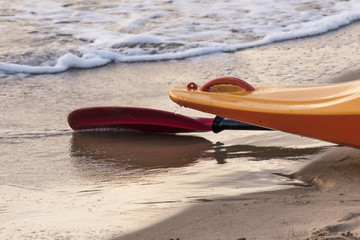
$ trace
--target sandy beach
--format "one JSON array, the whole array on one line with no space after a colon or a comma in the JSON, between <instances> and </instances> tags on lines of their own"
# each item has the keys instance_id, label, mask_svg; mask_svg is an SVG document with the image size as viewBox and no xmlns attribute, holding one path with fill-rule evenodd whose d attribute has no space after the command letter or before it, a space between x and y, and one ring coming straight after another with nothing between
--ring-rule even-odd
<instances>
[{"instance_id":1,"label":"sandy beach","mask_svg":"<svg viewBox=\"0 0 360 240\"><path fill-rule=\"evenodd\" d=\"M302 180L305 185L283 190L248 194L220 199L210 199L188 209L180 214L141 231L125 236L119 239L359 239L360 227L360 210L359 206L360 195L357 189L360 179L358 172L360 168L359 160L360 156L360 151L356 149L335 147L313 159L307 166L288 177Z\"/></svg>"},{"instance_id":2,"label":"sandy beach","mask_svg":"<svg viewBox=\"0 0 360 240\"><path fill-rule=\"evenodd\" d=\"M88 56L80 49L90 47L95 40L108 40L109 36L98 29L110 29L110 36L117 35L120 27L113 23L113 15L108 15L108 25L103 24L103 12L115 10L101 1L47 5L38 0L35 7L15 0L20 15L14 15L10 7L3 16L10 25L3 34L11 36L1 48L9 52L1 58L12 63L12 54L23 65L15 65L21 69L40 69L39 74L12 72L0 73L0 108L4 114L0 114L0 239L176 239L183 240L222 239L355 239L360 236L360 193L359 188L360 150L335 145L294 135L273 131L226 131L216 134L211 132L175 135L162 135L110 132L80 133L72 131L67 122L68 113L78 108L100 106L123 106L159 109L189 116L210 117L214 116L178 106L169 99L168 92L171 87L194 82L201 84L216 78L226 76L238 77L252 84L321 84L360 79L360 22L324 34L235 51L210 54L200 51L199 55L156 62L151 54L145 55L153 60L146 62L115 61L97 68L77 69L78 64L91 59L80 59L74 55L63 55L67 50ZM157 17L173 16L174 6L167 7L164 15L155 14L150 6L148 20L162 31L161 21L171 29L178 31L168 20ZM218 30L235 19L228 14L229 4L222 15L229 18L226 22L211 20ZM39 66L58 63L60 58L68 64L54 73L54 67ZM145 16L141 10L129 10L134 20ZM178 1L164 1L168 4L175 3L197 12L196 8ZM185 26L193 27L192 13L188 15ZM26 43L31 46L22 53L16 51ZM73 22L63 21L69 15L78 17ZM281 18L273 21L286 20L288 12L286 8ZM41 18L34 17L34 10L42 10ZM119 6L114 15L121 16L124 9ZM140 26L133 31L140 33L139 38L144 41ZM142 1L134 1L135 8L143 6ZM252 41L252 33L244 32L245 37ZM172 41L164 53L172 52ZM70 39L68 30L77 27ZM19 39L24 31L23 22L28 34ZM34 27L38 24L44 27L40 32ZM77 30L86 30L85 38ZM138 50L130 44L126 50ZM266 23L259 11L259 21ZM319 8L315 5L309 7L309 11ZM208 20L199 15L197 21ZM268 12L267 19L272 17L273 12ZM48 11L58 13L51 17ZM202 24L206 33L208 24ZM227 42L226 36L218 41ZM181 30L176 36L183 37ZM189 36L197 33L196 28ZM219 12L215 5L213 11Z\"/></svg>"},{"instance_id":3,"label":"sandy beach","mask_svg":"<svg viewBox=\"0 0 360 240\"><path fill-rule=\"evenodd\" d=\"M283 174L285 178L298 180L303 183L281 190L238 195L232 197L203 199L196 204L176 215L149 227L118 238L122 240L139 239L280 239L360 239L360 192L358 187L360 182L360 150L346 147L334 146L328 148L320 154L315 154L302 166L295 170L290 174ZM227 55L223 54L207 57L200 61L203 65L203 72L192 72L191 65L186 68L191 74L184 72L182 81L193 80L196 76L195 82L202 82L225 74L242 78L250 82L255 82L259 79L266 83L277 83L295 80L305 84L310 81L318 83L328 83L360 79L359 60L360 23L354 23L347 27L325 34L313 37L294 40L246 50ZM228 74L220 68L220 64L228 69ZM189 60L175 64L188 65Z\"/></svg>"}]
</instances>

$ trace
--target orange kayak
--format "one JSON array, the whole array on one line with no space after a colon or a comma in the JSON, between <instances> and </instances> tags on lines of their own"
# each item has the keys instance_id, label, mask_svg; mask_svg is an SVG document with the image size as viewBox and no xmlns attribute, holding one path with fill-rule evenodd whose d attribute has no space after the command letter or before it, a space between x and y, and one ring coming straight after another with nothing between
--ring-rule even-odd
<instances>
[{"instance_id":1,"label":"orange kayak","mask_svg":"<svg viewBox=\"0 0 360 240\"><path fill-rule=\"evenodd\" d=\"M169 93L171 99L179 105L224 117L264 127L344 145L360 148L360 80L350 82L325 85L317 85L313 86L301 85L282 86L276 85L251 85L242 80L231 77L226 77L213 80L202 86L197 86L194 82L184 86L178 86L171 89Z\"/></svg>"}]
</instances>

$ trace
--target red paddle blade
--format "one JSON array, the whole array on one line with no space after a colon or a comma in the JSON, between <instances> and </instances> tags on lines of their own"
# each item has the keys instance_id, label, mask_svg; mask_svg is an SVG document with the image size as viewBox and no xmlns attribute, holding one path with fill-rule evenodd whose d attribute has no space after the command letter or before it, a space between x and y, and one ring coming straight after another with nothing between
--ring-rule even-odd
<instances>
[{"instance_id":1,"label":"red paddle blade","mask_svg":"<svg viewBox=\"0 0 360 240\"><path fill-rule=\"evenodd\" d=\"M132 130L145 132L168 133L177 133L194 132L211 131L213 119L209 118L193 118L169 112L158 110L142 108L120 107L93 107L91 108L84 108L73 111L68 116L68 123L73 130L105 129L115 129Z\"/></svg>"}]
</instances>

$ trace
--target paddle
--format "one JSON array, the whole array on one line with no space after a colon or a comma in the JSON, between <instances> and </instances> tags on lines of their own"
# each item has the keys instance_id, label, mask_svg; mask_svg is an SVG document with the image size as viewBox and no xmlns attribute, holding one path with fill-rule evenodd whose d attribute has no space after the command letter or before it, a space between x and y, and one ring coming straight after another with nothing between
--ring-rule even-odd
<instances>
[{"instance_id":1,"label":"paddle","mask_svg":"<svg viewBox=\"0 0 360 240\"><path fill-rule=\"evenodd\" d=\"M269 130L269 129L219 117L211 118L194 118L159 110L142 108L122 107L93 107L89 108L84 108L75 110L68 115L68 123L73 130L107 129L124 130L131 130L156 133L174 133L201 132L212 131L216 133L220 132L223 130Z\"/></svg>"}]
</instances>

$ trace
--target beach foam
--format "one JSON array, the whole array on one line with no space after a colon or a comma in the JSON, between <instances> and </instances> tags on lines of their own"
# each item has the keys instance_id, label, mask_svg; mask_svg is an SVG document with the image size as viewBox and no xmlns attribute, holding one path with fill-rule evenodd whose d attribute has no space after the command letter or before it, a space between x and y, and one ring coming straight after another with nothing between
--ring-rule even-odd
<instances>
[{"instance_id":1,"label":"beach foam","mask_svg":"<svg viewBox=\"0 0 360 240\"><path fill-rule=\"evenodd\" d=\"M96 2L83 5L81 3L49 2L45 4L41 1L34 0L30 4L19 1L1 4L5 11L1 18L0 33L5 37L5 43L0 48L0 71L8 73L27 73L34 74L63 72L71 68L92 68L102 66L112 62L131 62L181 59L219 52L232 52L246 48L260 46L274 42L320 34L348 24L360 18L359 0L343 1L299 1L295 2L270 0L217 2L205 3L191 0L181 1L127 1L120 3L110 3Z\"/></svg>"}]
</instances>

